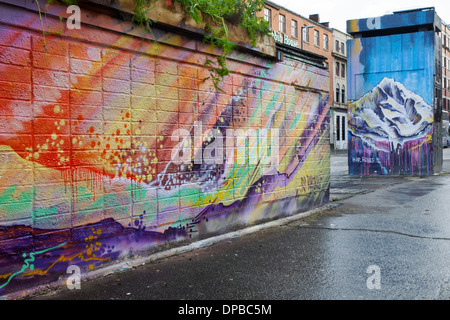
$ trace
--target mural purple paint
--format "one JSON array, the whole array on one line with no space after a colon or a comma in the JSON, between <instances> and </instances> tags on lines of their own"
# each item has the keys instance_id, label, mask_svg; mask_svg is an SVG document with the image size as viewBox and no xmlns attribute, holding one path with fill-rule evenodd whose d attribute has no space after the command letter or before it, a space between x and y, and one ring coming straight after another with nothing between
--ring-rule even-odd
<instances>
[{"instance_id":1,"label":"mural purple paint","mask_svg":"<svg viewBox=\"0 0 450 320\"><path fill-rule=\"evenodd\" d=\"M438 146L440 127L441 97L439 89L440 68L441 50L439 38L435 31L440 28L440 20L433 8L400 12L375 18L352 20L348 21L348 32L356 38L348 41L349 116L349 175L429 175L438 170L442 163L442 151Z\"/></svg>"},{"instance_id":2,"label":"mural purple paint","mask_svg":"<svg viewBox=\"0 0 450 320\"><path fill-rule=\"evenodd\" d=\"M290 59L280 62L258 55L235 52L228 61L232 73L220 85L221 92L214 90L211 82L202 80L209 74L203 63L211 49L192 39L155 28L150 41L130 24L107 16L97 15L92 27L83 24L80 30L61 29L60 18L49 13L45 19L48 31L44 41L38 12L2 3L0 9L0 160L0 296L67 278L67 267L75 265L88 272L138 254L151 253L182 240L191 240L307 210L329 202L329 77L327 69ZM245 133L242 140L228 134L239 130ZM52 13L65 6L54 5ZM186 134L183 141L174 132ZM277 161L266 161L276 153Z\"/></svg>"}]
</instances>

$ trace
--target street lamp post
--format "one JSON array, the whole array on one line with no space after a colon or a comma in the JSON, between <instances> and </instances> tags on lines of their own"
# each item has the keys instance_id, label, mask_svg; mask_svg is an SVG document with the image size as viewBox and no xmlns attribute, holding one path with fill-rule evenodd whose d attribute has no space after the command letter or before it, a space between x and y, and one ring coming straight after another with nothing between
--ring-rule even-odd
<instances>
[{"instance_id":1,"label":"street lamp post","mask_svg":"<svg viewBox=\"0 0 450 320\"><path fill-rule=\"evenodd\" d=\"M308 30L310 28L316 27L313 25L309 25L307 26L303 26L301 29L301 48L303 51L303 33L304 29Z\"/></svg>"}]
</instances>

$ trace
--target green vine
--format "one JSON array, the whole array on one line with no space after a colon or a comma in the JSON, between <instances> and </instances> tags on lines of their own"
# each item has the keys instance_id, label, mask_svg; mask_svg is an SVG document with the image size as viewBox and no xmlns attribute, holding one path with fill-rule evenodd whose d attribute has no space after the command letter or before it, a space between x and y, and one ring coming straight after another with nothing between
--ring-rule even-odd
<instances>
[{"instance_id":1,"label":"green vine","mask_svg":"<svg viewBox=\"0 0 450 320\"><path fill-rule=\"evenodd\" d=\"M46 53L47 53L47 49L46 40L45 32L43 22L41 10L40 5L38 0L35 0L36 5L37 5L39 16L39 18L41 26L43 38L43 45Z\"/></svg>"},{"instance_id":2,"label":"green vine","mask_svg":"<svg viewBox=\"0 0 450 320\"><path fill-rule=\"evenodd\" d=\"M235 44L229 41L229 37L227 21L237 25L246 30L249 36L252 46L256 46L258 36L269 34L269 27L267 22L261 17L257 17L255 13L263 10L264 6L264 0L250 0L246 1L238 0L174 0L182 5L185 10L194 21L199 24L206 24L206 31L204 37L205 43L209 43L213 48L221 48L221 54L217 57L215 62L210 59L206 59L205 66L210 72L210 76L203 80L211 79L216 90L220 90L219 85L225 76L229 75L230 71L226 64L228 55L233 51ZM147 17L147 13L153 0L134 0L135 5L133 21L149 29L150 21ZM172 1L168 1L167 5L171 5Z\"/></svg>"},{"instance_id":3,"label":"green vine","mask_svg":"<svg viewBox=\"0 0 450 320\"><path fill-rule=\"evenodd\" d=\"M34 0L36 4L39 15L39 19L40 21L43 39L43 44L46 54L47 54L46 33L44 28L44 24L42 15L42 11L39 2L39 0ZM78 0L48 0L47 2L49 5L58 1L59 1L69 6L72 5L78 4ZM60 24L60 33L61 37L63 35L63 31L62 22L63 18L59 16ZM46 12L45 14L44 12L45 16L46 18ZM47 27L48 29L48 24Z\"/></svg>"},{"instance_id":4,"label":"green vine","mask_svg":"<svg viewBox=\"0 0 450 320\"><path fill-rule=\"evenodd\" d=\"M133 0L135 5L135 9L133 10L134 14L132 20L134 22L140 25L144 26L147 31L150 31L150 26L151 22L147 15L147 14L150 9L150 1L148 0Z\"/></svg>"},{"instance_id":5,"label":"green vine","mask_svg":"<svg viewBox=\"0 0 450 320\"><path fill-rule=\"evenodd\" d=\"M47 0L48 4L51 4L59 1L68 6L72 5L76 5L78 4L78 0Z\"/></svg>"}]
</instances>

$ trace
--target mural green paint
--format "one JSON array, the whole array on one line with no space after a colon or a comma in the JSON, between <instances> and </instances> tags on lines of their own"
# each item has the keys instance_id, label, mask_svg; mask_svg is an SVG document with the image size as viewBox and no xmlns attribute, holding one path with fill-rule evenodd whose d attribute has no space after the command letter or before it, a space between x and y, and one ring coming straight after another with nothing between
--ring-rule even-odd
<instances>
[{"instance_id":1,"label":"mural green paint","mask_svg":"<svg viewBox=\"0 0 450 320\"><path fill-rule=\"evenodd\" d=\"M327 203L329 195L329 77L327 69L290 59L280 62L242 52L230 55L230 73L216 90L210 81L203 81L208 72L202 63L209 51L187 50L194 40L154 28L155 41L109 30L130 27L125 22L99 15L94 23L104 24L97 28L85 25L79 30L60 30L60 20L49 14L46 20L49 29L44 46L37 13L15 6L0 3L0 34L0 116L3 120L0 125L0 265L1 295L40 284L58 281L70 265L76 264L86 272L137 253L151 252L164 244L203 237L234 228L294 214ZM186 146L172 135L181 129L190 134ZM174 150L189 154L187 163L177 163ZM229 136L230 132L255 132L257 138ZM9 21L7 16L22 16L22 21ZM194 161L208 154L213 161ZM201 124L203 134L195 136ZM278 155L278 161L267 161ZM21 252L31 252L27 258Z\"/></svg>"}]
</instances>

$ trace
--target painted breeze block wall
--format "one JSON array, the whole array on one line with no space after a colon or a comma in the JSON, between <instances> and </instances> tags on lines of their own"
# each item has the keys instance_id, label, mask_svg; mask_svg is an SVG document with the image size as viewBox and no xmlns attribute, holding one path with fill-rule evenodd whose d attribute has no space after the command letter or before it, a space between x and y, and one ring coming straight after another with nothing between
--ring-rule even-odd
<instances>
[{"instance_id":1,"label":"painted breeze block wall","mask_svg":"<svg viewBox=\"0 0 450 320\"><path fill-rule=\"evenodd\" d=\"M441 68L441 50L439 38L435 32L440 26L440 19L433 10L417 11L399 13L373 18L348 21L348 30L355 38L348 41L349 109L349 175L429 175L439 170L442 159L440 140L440 119L442 94L440 90Z\"/></svg>"},{"instance_id":2,"label":"painted breeze block wall","mask_svg":"<svg viewBox=\"0 0 450 320\"><path fill-rule=\"evenodd\" d=\"M128 22L82 8L81 29L68 29L65 25L66 7L57 4L44 8L48 11L41 20L35 4L17 2L13 5L1 1L0 10L0 295L7 295L50 283L64 283L69 266L76 266L87 273L126 258L159 250L166 247L300 212L325 204L329 199L329 76L326 68L286 57L282 62L252 52L236 51L228 61L231 73L220 85L221 91L216 91L209 80L202 80L210 75L204 64L207 58L213 59L215 52L200 40L155 26L150 33Z\"/></svg>"}]
</instances>

